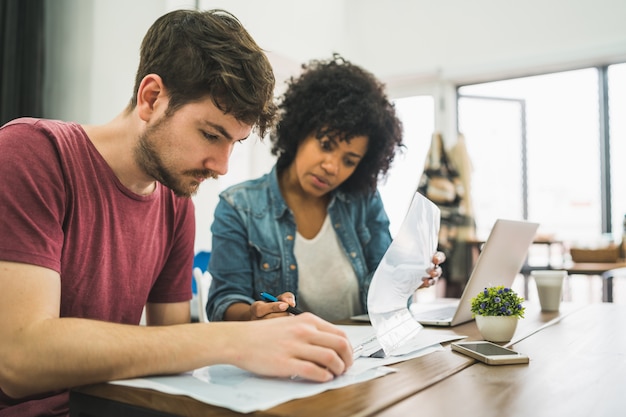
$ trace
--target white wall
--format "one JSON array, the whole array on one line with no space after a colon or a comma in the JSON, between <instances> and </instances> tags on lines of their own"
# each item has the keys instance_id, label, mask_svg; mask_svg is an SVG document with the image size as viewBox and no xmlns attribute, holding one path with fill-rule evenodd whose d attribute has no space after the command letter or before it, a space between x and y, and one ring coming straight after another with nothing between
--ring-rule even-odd
<instances>
[{"instance_id":1,"label":"white wall","mask_svg":"<svg viewBox=\"0 0 626 417\"><path fill-rule=\"evenodd\" d=\"M413 90L434 89L442 82L465 82L530 74L545 71L571 69L585 65L626 61L626 2L622 0L529 0L522 2L495 0L445 0L319 0L308 3L290 0L199 0L200 8L223 8L235 13L262 47L266 49L275 66L280 88L286 77L296 72L300 63L312 58L328 57L334 51L340 52L353 61L366 67L386 82L395 96L406 95ZM47 109L60 114L86 113L89 122L102 122L105 114L112 117L128 99L136 66L139 44L146 29L160 14L178 7L194 7L195 1L189 0L47 0L46 7L55 20L49 30L50 64L48 68L52 101Z\"/></svg>"},{"instance_id":2,"label":"white wall","mask_svg":"<svg viewBox=\"0 0 626 417\"><path fill-rule=\"evenodd\" d=\"M488 77L499 77L524 74L608 61L626 59L626 2L619 0L529 0L522 1L498 0L452 0L442 1L420 0L345 0L352 11L349 23L351 27L350 48L364 65L376 71L381 77L390 80L419 75L436 77L460 82L482 80Z\"/></svg>"},{"instance_id":3,"label":"white wall","mask_svg":"<svg viewBox=\"0 0 626 417\"><path fill-rule=\"evenodd\" d=\"M626 61L626 0L528 0L521 2L502 0L318 0L311 2L288 0L198 0L200 8L223 8L234 13L268 54L277 74L277 94L284 88L284 79L298 72L299 64L313 58L325 58L336 52L372 71L386 83L391 97L403 97L418 94L433 94L436 100L435 128L447 138L455 137L455 83L525 75L546 71L570 69L588 65ZM193 8L197 2L190 0L47 0L47 49L46 80L45 116L84 123L103 123L113 118L124 108L131 96L141 40L146 30L159 15L176 8ZM273 161L266 144L252 138L234 152L229 174L217 183L205 183L195 200L198 212L198 249L210 249L209 229L219 190L229 184L260 175L268 170Z\"/></svg>"},{"instance_id":4,"label":"white wall","mask_svg":"<svg viewBox=\"0 0 626 417\"><path fill-rule=\"evenodd\" d=\"M144 34L153 21L167 10L166 0L98 0L94 1L74 0L49 0L45 3L46 13L46 51L44 111L47 117L76 121L82 123L104 123L115 117L126 105L131 97L138 60L139 47Z\"/></svg>"},{"instance_id":5,"label":"white wall","mask_svg":"<svg viewBox=\"0 0 626 417\"><path fill-rule=\"evenodd\" d=\"M92 48L94 34L91 28L93 24L93 12L94 6L92 2L82 2L74 0L57 0L53 3L49 2L44 3L45 9L45 37L46 41L44 75L44 97L43 109L46 117L67 120L85 122L89 120L89 108L92 67L91 57L88 51Z\"/></svg>"}]
</instances>

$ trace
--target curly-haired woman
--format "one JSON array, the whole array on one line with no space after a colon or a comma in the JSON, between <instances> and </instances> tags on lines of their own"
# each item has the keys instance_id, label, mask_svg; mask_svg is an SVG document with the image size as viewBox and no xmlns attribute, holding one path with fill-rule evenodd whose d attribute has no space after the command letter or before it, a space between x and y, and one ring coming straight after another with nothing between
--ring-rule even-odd
<instances>
[{"instance_id":1,"label":"curly-haired woman","mask_svg":"<svg viewBox=\"0 0 626 417\"><path fill-rule=\"evenodd\" d=\"M212 254L209 270L213 278L207 305L209 320L251 320L286 315L288 305L294 306L297 298L299 308L316 314L328 320L341 320L367 311L367 293L373 273L391 242L388 219L377 189L377 181L385 175L402 143L402 125L384 91L384 85L368 72L337 55L327 61L310 61L298 78L291 78L279 106L279 123L271 135L272 151L278 158L271 172L259 178L230 187L221 194L212 226ZM441 258L436 253L433 257L434 266L422 286L430 286L439 275ZM261 292L278 294L279 302L257 301Z\"/></svg>"}]
</instances>

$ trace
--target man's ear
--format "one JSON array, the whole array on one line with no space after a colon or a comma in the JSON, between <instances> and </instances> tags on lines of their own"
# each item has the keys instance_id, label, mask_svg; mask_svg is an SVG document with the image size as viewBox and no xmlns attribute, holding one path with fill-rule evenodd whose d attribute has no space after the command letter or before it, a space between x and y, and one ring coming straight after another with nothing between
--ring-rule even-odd
<instances>
[{"instance_id":1,"label":"man's ear","mask_svg":"<svg viewBox=\"0 0 626 417\"><path fill-rule=\"evenodd\" d=\"M164 113L168 105L168 98L161 77L155 74L147 74L142 80L139 86L137 94L137 109L139 117L146 122L155 116L160 117L160 115Z\"/></svg>"}]
</instances>

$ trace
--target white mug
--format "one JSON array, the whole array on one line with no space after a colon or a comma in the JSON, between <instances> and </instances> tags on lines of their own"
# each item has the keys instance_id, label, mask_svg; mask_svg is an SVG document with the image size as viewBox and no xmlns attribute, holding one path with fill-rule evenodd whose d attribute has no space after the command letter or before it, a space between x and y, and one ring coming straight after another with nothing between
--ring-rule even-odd
<instances>
[{"instance_id":1,"label":"white mug","mask_svg":"<svg viewBox=\"0 0 626 417\"><path fill-rule=\"evenodd\" d=\"M567 271L563 270L536 270L530 272L535 281L542 311L558 311L559 309L562 296L562 288L564 279L567 275Z\"/></svg>"}]
</instances>

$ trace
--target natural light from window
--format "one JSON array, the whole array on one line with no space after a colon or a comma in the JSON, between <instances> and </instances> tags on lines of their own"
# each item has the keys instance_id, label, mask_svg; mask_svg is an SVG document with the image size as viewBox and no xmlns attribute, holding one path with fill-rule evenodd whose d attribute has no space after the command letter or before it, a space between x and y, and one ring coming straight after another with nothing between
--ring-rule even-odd
<instances>
[{"instance_id":1,"label":"natural light from window","mask_svg":"<svg viewBox=\"0 0 626 417\"><path fill-rule=\"evenodd\" d=\"M405 149L403 153L396 155L394 162L388 174L387 180L379 182L379 189L387 213L390 219L390 230L392 237L396 234L405 216L423 170L425 159L429 149L432 135L434 130L434 104L432 96L416 96L394 100L397 112L403 124Z\"/></svg>"},{"instance_id":2,"label":"natural light from window","mask_svg":"<svg viewBox=\"0 0 626 417\"><path fill-rule=\"evenodd\" d=\"M626 152L626 64L612 65L608 71L609 93L609 116L611 144L611 153L612 207L612 223L615 240L622 240L624 216L626 215L626 161L625 163Z\"/></svg>"},{"instance_id":3,"label":"natural light from window","mask_svg":"<svg viewBox=\"0 0 626 417\"><path fill-rule=\"evenodd\" d=\"M525 109L527 158L528 220L540 222L540 233L571 242L590 242L601 238L601 213L598 96L598 77L596 68L587 69L462 87L458 92L463 95L482 96L508 99L504 100L490 100L460 97L459 102L459 129L466 136L468 150L474 166L473 192L479 236L485 237L497 217L523 219L523 205L522 116Z\"/></svg>"}]
</instances>

